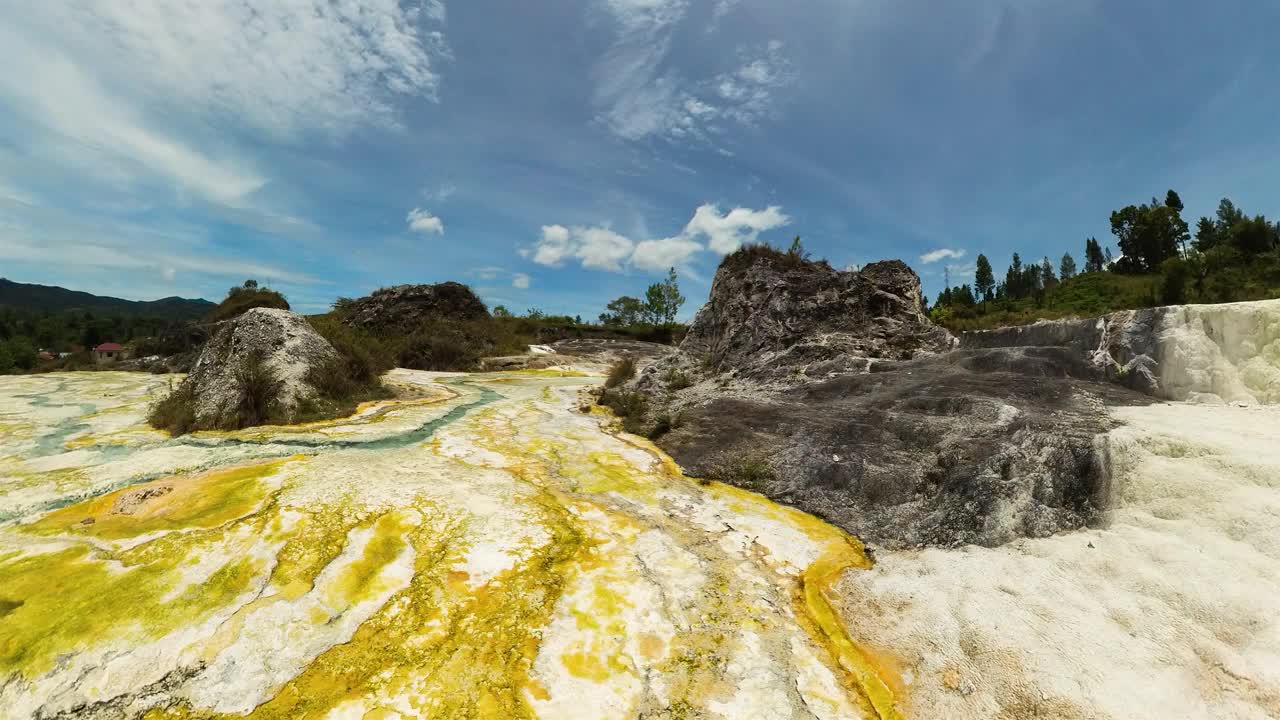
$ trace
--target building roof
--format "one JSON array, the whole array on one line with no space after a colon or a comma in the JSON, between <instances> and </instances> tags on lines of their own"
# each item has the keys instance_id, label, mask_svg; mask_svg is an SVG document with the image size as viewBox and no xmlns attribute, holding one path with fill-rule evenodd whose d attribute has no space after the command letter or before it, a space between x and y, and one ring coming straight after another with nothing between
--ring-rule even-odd
<instances>
[{"instance_id":1,"label":"building roof","mask_svg":"<svg viewBox=\"0 0 1280 720\"><path fill-rule=\"evenodd\" d=\"M112 342L108 342L99 345L95 347L95 351L100 352L118 352L124 349L122 345Z\"/></svg>"}]
</instances>

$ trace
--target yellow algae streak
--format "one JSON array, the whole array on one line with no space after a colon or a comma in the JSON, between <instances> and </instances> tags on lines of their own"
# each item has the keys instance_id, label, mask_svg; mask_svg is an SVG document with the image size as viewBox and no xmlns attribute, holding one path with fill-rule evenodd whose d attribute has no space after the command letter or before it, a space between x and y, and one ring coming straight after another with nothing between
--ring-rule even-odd
<instances>
[{"instance_id":1,"label":"yellow algae streak","mask_svg":"<svg viewBox=\"0 0 1280 720\"><path fill-rule=\"evenodd\" d=\"M155 639L180 626L200 621L213 611L228 604L247 591L262 569L254 559L233 560L214 572L205 582L193 585L169 601L162 600L175 584L174 564L154 563L121 570L88 548L78 547L50 553L0 561L0 603L12 609L0 615L0 674L17 672L30 681L53 668L59 655L83 650L97 643L128 636L144 639Z\"/></svg>"},{"instance_id":2,"label":"yellow algae streak","mask_svg":"<svg viewBox=\"0 0 1280 720\"><path fill-rule=\"evenodd\" d=\"M358 628L350 641L331 647L307 665L269 700L250 711L248 718L324 718L336 709L360 708L355 717L375 717L393 712L417 717L509 720L535 717L524 695L540 638L584 543L570 513L546 496L534 500L551 540L533 550L530 558L475 589L457 581L456 565L467 551L465 528L440 516L413 526L398 512L385 514L372 523L373 534L359 559L341 573L333 602L368 594L368 582L410 542L416 552L411 582ZM185 705L153 710L148 718L213 718L218 714Z\"/></svg>"},{"instance_id":3,"label":"yellow algae streak","mask_svg":"<svg viewBox=\"0 0 1280 720\"><path fill-rule=\"evenodd\" d=\"M800 616L808 620L809 630L831 654L864 702L864 709L881 720L903 720L904 716L897 708L894 687L901 687L901 681L882 663L877 663L874 655L851 639L826 596L847 569L871 569L872 564L860 542L848 533L800 510L780 505L756 493L718 482L697 481L707 493L728 499L736 509L782 520L798 528L824 548L822 555L800 574L798 591ZM686 479L674 461L649 441L619 432L614 428L616 437L653 455L665 473L673 477Z\"/></svg>"},{"instance_id":4,"label":"yellow algae streak","mask_svg":"<svg viewBox=\"0 0 1280 720\"><path fill-rule=\"evenodd\" d=\"M361 557L345 567L328 590L326 596L327 604L336 611L340 612L356 604L364 597L373 595L383 590L375 581L381 570L393 561L409 545L404 533L411 527L399 513L388 513L378 518L373 524L372 535L364 547Z\"/></svg>"},{"instance_id":5,"label":"yellow algae streak","mask_svg":"<svg viewBox=\"0 0 1280 720\"><path fill-rule=\"evenodd\" d=\"M288 459L207 472L190 478L170 477L136 485L54 511L23 529L28 532L43 535L65 534L89 536L105 539L123 539L155 532L195 528L213 528L255 512L271 491L266 480L280 471L286 463L298 460L301 455Z\"/></svg>"}]
</instances>

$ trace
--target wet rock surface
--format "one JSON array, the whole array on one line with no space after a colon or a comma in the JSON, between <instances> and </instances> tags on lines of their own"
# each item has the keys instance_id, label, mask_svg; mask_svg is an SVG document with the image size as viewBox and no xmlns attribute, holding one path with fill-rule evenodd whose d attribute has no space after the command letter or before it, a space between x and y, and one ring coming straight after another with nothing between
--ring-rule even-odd
<instances>
[{"instance_id":1,"label":"wet rock surface","mask_svg":"<svg viewBox=\"0 0 1280 720\"><path fill-rule=\"evenodd\" d=\"M256 308L220 325L202 351L183 384L183 388L191 393L195 403L197 427L222 427L228 424L225 419L244 395L246 379L242 370L247 358L257 357L280 381L270 402L281 409L286 416L290 415L300 402L315 395L315 389L308 384L306 378L311 369L338 358L335 349L298 314L278 309Z\"/></svg>"},{"instance_id":2,"label":"wet rock surface","mask_svg":"<svg viewBox=\"0 0 1280 720\"><path fill-rule=\"evenodd\" d=\"M369 296L355 300L344 312L344 323L368 330L410 329L420 327L423 323L440 320L459 321L479 320L489 317L488 309L468 286L455 282L446 282L437 284L401 285L379 289Z\"/></svg>"},{"instance_id":3,"label":"wet rock surface","mask_svg":"<svg viewBox=\"0 0 1280 720\"><path fill-rule=\"evenodd\" d=\"M825 519L873 543L893 547L978 545L996 546L1021 537L1039 537L1093 523L1108 503L1107 467L1098 436L1112 428L1103 404L1149 403L1147 397L1106 382L1108 372L1079 348L1093 345L1092 336L1077 340L1071 327L1060 330L1074 345L1005 347L994 337L984 346L954 349L959 342L921 313L918 277L899 261L875 263L858 272L838 272L822 263L735 262L731 255L718 271L709 302L698 314L679 352L642 372L625 390L645 395L650 416L667 418L673 428L656 441L688 471L755 490Z\"/></svg>"}]
</instances>

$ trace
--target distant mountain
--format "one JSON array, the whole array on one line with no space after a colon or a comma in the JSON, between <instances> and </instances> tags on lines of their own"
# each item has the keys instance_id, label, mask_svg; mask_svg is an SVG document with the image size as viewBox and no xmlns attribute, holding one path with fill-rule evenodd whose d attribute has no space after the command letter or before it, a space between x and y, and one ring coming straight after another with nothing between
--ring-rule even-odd
<instances>
[{"instance_id":1,"label":"distant mountain","mask_svg":"<svg viewBox=\"0 0 1280 720\"><path fill-rule=\"evenodd\" d=\"M9 306L29 310L56 312L71 310L82 310L102 315L153 318L171 320L193 320L205 316L216 304L206 300L169 297L152 301L134 301L70 290L62 287L19 283L0 278L0 306Z\"/></svg>"}]
</instances>

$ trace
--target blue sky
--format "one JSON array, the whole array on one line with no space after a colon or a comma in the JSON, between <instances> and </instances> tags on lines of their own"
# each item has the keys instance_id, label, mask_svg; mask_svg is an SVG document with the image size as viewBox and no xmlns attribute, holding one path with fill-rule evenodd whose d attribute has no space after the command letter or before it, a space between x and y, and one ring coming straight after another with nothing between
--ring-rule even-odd
<instances>
[{"instance_id":1,"label":"blue sky","mask_svg":"<svg viewBox=\"0 0 1280 720\"><path fill-rule=\"evenodd\" d=\"M1090 234L1109 244L1109 211L1177 188L1193 221L1227 195L1247 211L1280 215L1280 42L1280 4L1255 0L1102 3L1089 0L793 0L567 0L554 2L397 0L79 0L0 2L0 276L140 299L177 295L219 299L229 285L251 276L282 289L300 311L322 311L337 296L359 296L383 285L453 279L470 283L489 303L594 317L613 296L639 293L671 264L679 269L690 315L704 299L720 255L756 238L783 245L799 233L813 253L841 266L897 257L914 265L933 295L947 264L963 280L982 251L1001 272L1014 250L1025 258L1081 252Z\"/></svg>"}]
</instances>

